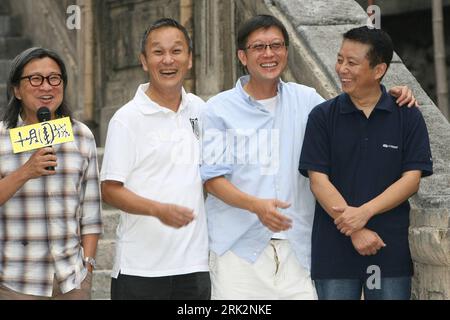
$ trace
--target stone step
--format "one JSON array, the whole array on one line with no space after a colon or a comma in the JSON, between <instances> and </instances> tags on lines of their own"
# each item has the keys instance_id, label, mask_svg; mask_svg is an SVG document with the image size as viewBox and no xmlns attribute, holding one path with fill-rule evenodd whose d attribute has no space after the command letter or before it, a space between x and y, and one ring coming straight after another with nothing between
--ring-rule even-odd
<instances>
[{"instance_id":1,"label":"stone step","mask_svg":"<svg viewBox=\"0 0 450 320\"><path fill-rule=\"evenodd\" d=\"M113 266L114 261L115 249L115 240L99 240L97 248L96 259L97 264L96 268L100 270L111 270Z\"/></svg>"},{"instance_id":2,"label":"stone step","mask_svg":"<svg viewBox=\"0 0 450 320\"><path fill-rule=\"evenodd\" d=\"M108 209L103 210L102 216L104 225L104 233L98 243L97 254L96 253L97 269L94 273L92 288L92 300L110 300L111 271L113 264L115 252L115 230L117 226L119 218L119 211L112 209L107 205L104 204Z\"/></svg>"},{"instance_id":3,"label":"stone step","mask_svg":"<svg viewBox=\"0 0 450 320\"><path fill-rule=\"evenodd\" d=\"M428 177L422 179L420 185L419 195L423 197L432 196L430 197L441 196L450 196L450 172L445 172L445 168L439 169L441 170L436 171L436 168L434 174Z\"/></svg>"},{"instance_id":4,"label":"stone step","mask_svg":"<svg viewBox=\"0 0 450 320\"><path fill-rule=\"evenodd\" d=\"M31 41L28 39L21 37L0 37L0 59L11 59L13 58L21 52L30 47L31 47Z\"/></svg>"},{"instance_id":5,"label":"stone step","mask_svg":"<svg viewBox=\"0 0 450 320\"><path fill-rule=\"evenodd\" d=\"M104 232L101 238L104 240L114 240L116 236L116 229L119 222L120 216L119 210L115 209L103 209L102 212L102 218L103 222Z\"/></svg>"},{"instance_id":6,"label":"stone step","mask_svg":"<svg viewBox=\"0 0 450 320\"><path fill-rule=\"evenodd\" d=\"M9 71L11 66L12 61L10 60L0 59L0 83L6 83L8 79L9 75Z\"/></svg>"},{"instance_id":7,"label":"stone step","mask_svg":"<svg viewBox=\"0 0 450 320\"><path fill-rule=\"evenodd\" d=\"M20 35L21 29L21 22L19 17L4 15L0 15L0 37L11 36L16 36Z\"/></svg>"},{"instance_id":8,"label":"stone step","mask_svg":"<svg viewBox=\"0 0 450 320\"><path fill-rule=\"evenodd\" d=\"M111 271L109 270L95 270L93 275L92 288L92 299L95 300L109 300L110 298L111 275Z\"/></svg>"}]
</instances>

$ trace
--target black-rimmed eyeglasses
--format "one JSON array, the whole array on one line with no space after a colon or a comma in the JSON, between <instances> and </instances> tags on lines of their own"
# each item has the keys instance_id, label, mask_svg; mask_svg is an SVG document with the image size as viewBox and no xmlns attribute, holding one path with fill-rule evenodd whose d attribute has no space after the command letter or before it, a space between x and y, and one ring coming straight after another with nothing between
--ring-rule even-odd
<instances>
[{"instance_id":1,"label":"black-rimmed eyeglasses","mask_svg":"<svg viewBox=\"0 0 450 320\"><path fill-rule=\"evenodd\" d=\"M247 46L246 48L247 50L251 50L255 52L261 53L265 51L268 46L272 51L277 52L278 52L285 48L285 42L281 41L276 41L269 44L261 43L255 43Z\"/></svg>"},{"instance_id":2,"label":"black-rimmed eyeglasses","mask_svg":"<svg viewBox=\"0 0 450 320\"><path fill-rule=\"evenodd\" d=\"M42 85L44 81L44 79L52 86L59 86L62 82L62 75L60 74L53 74L46 77L45 77L41 75L36 75L24 76L20 78L20 80L27 79L29 80L30 84L34 87L38 87Z\"/></svg>"}]
</instances>

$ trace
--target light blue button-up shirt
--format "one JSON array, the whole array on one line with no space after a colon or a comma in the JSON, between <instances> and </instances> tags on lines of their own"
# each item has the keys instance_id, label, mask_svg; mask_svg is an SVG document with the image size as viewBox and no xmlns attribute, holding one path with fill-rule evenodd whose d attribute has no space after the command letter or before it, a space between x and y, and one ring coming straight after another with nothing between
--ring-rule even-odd
<instances>
[{"instance_id":1,"label":"light blue button-up shirt","mask_svg":"<svg viewBox=\"0 0 450 320\"><path fill-rule=\"evenodd\" d=\"M263 105L248 95L243 88L249 77L245 76L238 80L235 88L221 93L211 98L203 115L203 160L201 171L203 182L215 177L223 176L239 189L244 192L260 198L271 199L275 198L292 204L288 209L278 209L281 213L290 217L293 221L292 228L285 232L301 265L308 270L310 269L311 237L315 200L309 186L309 181L299 173L298 166L308 115L313 108L324 100L314 89L294 83L278 82L278 100L274 115L265 109ZM229 250L251 263L255 262L269 243L273 233L261 223L256 214L229 205L210 194L206 200L206 207L211 250L220 256Z\"/></svg>"}]
</instances>

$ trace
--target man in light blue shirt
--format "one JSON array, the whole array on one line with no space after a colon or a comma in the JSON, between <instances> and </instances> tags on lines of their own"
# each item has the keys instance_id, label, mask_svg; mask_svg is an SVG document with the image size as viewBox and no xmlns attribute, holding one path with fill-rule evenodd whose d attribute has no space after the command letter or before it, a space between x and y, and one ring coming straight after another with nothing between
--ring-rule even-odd
<instances>
[{"instance_id":1,"label":"man in light blue shirt","mask_svg":"<svg viewBox=\"0 0 450 320\"><path fill-rule=\"evenodd\" d=\"M309 181L298 172L298 164L309 111L324 100L313 88L281 81L280 76L287 64L289 37L283 24L273 16L259 15L246 22L238 32L238 58L250 74L238 80L235 88L221 93L209 100L203 118L203 159L201 174L209 195L206 202L210 243L210 269L213 299L317 299L316 292L310 277L311 234L315 204L315 200L309 188Z\"/></svg>"}]
</instances>

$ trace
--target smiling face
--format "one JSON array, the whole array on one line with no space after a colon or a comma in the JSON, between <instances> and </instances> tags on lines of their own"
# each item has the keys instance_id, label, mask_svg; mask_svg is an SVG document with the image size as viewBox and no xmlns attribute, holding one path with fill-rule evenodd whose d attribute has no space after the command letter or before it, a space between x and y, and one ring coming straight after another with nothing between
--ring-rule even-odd
<instances>
[{"instance_id":1,"label":"smiling face","mask_svg":"<svg viewBox=\"0 0 450 320\"><path fill-rule=\"evenodd\" d=\"M266 48L261 51L253 49L255 45L262 44L266 45L276 43L284 43L285 40L282 32L278 27L273 26L266 29L262 28L253 31L248 37L246 46L247 50L238 50L238 56L241 62L247 69L253 80L268 82L276 82L287 65L288 51L284 45L275 50L266 46Z\"/></svg>"},{"instance_id":2,"label":"smiling face","mask_svg":"<svg viewBox=\"0 0 450 320\"><path fill-rule=\"evenodd\" d=\"M41 85L37 86L32 86L29 80L26 78L21 80L18 86L14 88L14 93L16 98L21 101L22 109L22 117L28 124L37 123L36 111L41 107L45 106L49 109L52 115L52 119L54 119L56 111L63 101L64 85L62 81L58 86L52 86L45 78ZM61 75L61 70L58 64L52 59L48 57L31 60L24 68L21 77L26 77L34 75L38 75L46 77L53 75Z\"/></svg>"},{"instance_id":3,"label":"smiling face","mask_svg":"<svg viewBox=\"0 0 450 320\"><path fill-rule=\"evenodd\" d=\"M192 67L192 54L189 50L187 41L182 31L174 27L164 27L151 31L148 37L146 46L145 55L141 53L140 57L143 68L148 74L152 90L161 90L159 91L175 90L175 92L179 92L186 74Z\"/></svg>"},{"instance_id":4,"label":"smiling face","mask_svg":"<svg viewBox=\"0 0 450 320\"><path fill-rule=\"evenodd\" d=\"M370 90L379 87L380 80L386 71L388 66L384 63L371 67L368 57L368 52L371 46L356 41L348 40L344 40L338 55L335 67L336 72L340 79L343 92L347 93L351 96L360 97Z\"/></svg>"}]
</instances>

